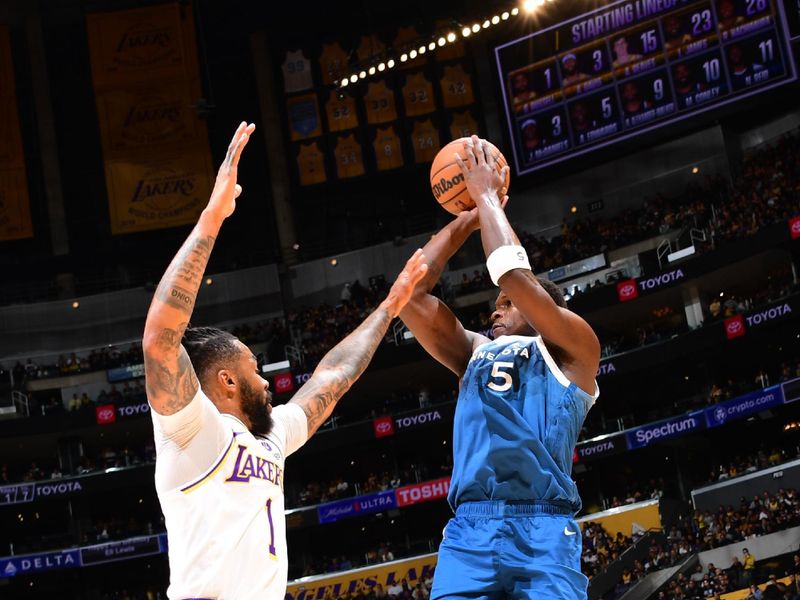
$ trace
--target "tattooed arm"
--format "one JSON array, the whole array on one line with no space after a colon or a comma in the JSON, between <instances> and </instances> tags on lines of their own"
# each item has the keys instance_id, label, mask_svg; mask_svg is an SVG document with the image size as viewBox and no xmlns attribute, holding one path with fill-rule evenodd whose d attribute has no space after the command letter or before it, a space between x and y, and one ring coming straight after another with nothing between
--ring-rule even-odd
<instances>
[{"instance_id":1,"label":"tattooed arm","mask_svg":"<svg viewBox=\"0 0 800 600\"><path fill-rule=\"evenodd\" d=\"M420 249L409 260L393 285L387 297L373 313L369 315L361 325L327 353L316 368L312 376L297 393L291 401L301 406L308 420L308 437L310 438L332 413L337 403L364 371L372 358L379 344L385 335L390 324L408 302L417 283L425 276L428 266L424 263L425 257Z\"/></svg>"},{"instance_id":2,"label":"tattooed arm","mask_svg":"<svg viewBox=\"0 0 800 600\"><path fill-rule=\"evenodd\" d=\"M236 183L239 158L255 126L243 122L237 130L229 146L225 160L219 170L211 197L197 224L169 266L158 287L149 309L143 336L143 347L147 397L152 408L162 416L176 413L190 402L197 392L199 385L196 375L181 341L192 314L197 294L216 238L224 220L233 213L236 198L241 192L241 187Z\"/></svg>"}]
</instances>

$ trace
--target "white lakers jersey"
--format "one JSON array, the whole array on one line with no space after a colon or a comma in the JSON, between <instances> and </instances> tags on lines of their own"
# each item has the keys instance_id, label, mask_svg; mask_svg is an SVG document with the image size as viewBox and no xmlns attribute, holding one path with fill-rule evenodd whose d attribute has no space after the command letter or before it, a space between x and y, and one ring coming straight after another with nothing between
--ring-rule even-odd
<instances>
[{"instance_id":1,"label":"white lakers jersey","mask_svg":"<svg viewBox=\"0 0 800 600\"><path fill-rule=\"evenodd\" d=\"M169 421L186 410L167 417L153 413L157 449L156 486L168 532L170 575L169 599L200 598L226 600L278 600L283 598L286 590L288 566L284 509L284 459L305 442L307 435L306 417L299 405L289 404L277 407L272 412L274 425L269 435L263 438L252 435L242 422L230 415L221 415L201 390L190 405L195 424L183 423L174 428ZM175 467L185 471L184 453L198 455L200 445L218 445L216 460L206 461L203 471L175 486ZM197 430L190 442L166 434L169 429L184 438L187 431Z\"/></svg>"}]
</instances>

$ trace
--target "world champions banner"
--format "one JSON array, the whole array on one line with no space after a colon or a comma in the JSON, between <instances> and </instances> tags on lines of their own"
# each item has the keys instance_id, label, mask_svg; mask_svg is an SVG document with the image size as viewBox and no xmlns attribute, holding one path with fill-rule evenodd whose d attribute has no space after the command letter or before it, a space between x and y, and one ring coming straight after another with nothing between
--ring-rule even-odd
<instances>
[{"instance_id":1,"label":"world champions banner","mask_svg":"<svg viewBox=\"0 0 800 600\"><path fill-rule=\"evenodd\" d=\"M33 237L23 146L19 123L14 72L8 28L0 25L0 242Z\"/></svg>"},{"instance_id":2,"label":"world champions banner","mask_svg":"<svg viewBox=\"0 0 800 600\"><path fill-rule=\"evenodd\" d=\"M209 198L213 175L205 123L197 117L193 106L202 95L197 57L193 15L189 5L168 4L145 8L88 15L87 21L93 80L104 156L111 228L115 235L177 226L194 223Z\"/></svg>"}]
</instances>

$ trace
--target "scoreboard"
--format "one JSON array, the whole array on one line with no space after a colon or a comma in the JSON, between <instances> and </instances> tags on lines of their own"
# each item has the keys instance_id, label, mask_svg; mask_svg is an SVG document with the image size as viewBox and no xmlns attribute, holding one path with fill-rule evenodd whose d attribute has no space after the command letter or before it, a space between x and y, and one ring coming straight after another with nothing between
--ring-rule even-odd
<instances>
[{"instance_id":1,"label":"scoreboard","mask_svg":"<svg viewBox=\"0 0 800 600\"><path fill-rule=\"evenodd\" d=\"M517 171L521 175L608 145L795 80L797 76L789 45L786 21L781 0L621 0L494 48Z\"/></svg>"}]
</instances>

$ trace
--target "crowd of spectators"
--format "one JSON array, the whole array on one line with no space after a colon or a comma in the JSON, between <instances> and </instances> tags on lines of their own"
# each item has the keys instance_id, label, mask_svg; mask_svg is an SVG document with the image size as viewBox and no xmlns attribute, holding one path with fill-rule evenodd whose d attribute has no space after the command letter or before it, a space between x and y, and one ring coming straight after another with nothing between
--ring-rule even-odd
<instances>
[{"instance_id":1,"label":"crowd of spectators","mask_svg":"<svg viewBox=\"0 0 800 600\"><path fill-rule=\"evenodd\" d=\"M600 523L594 522L587 522L583 524L582 535L582 549L581 560L583 573L590 579L602 572L612 563L617 560L620 556L632 543L632 539L619 532L614 536L608 533Z\"/></svg>"},{"instance_id":2,"label":"crowd of spectators","mask_svg":"<svg viewBox=\"0 0 800 600\"><path fill-rule=\"evenodd\" d=\"M85 475L106 470L112 468L122 468L155 463L155 447L152 442L148 442L142 447L134 448L129 445L119 446L106 446L91 454L82 456L79 463L75 465L65 465L56 458L36 460L24 465L9 465L5 462L0 467L0 485L18 483L62 479L60 478Z\"/></svg>"},{"instance_id":3,"label":"crowd of spectators","mask_svg":"<svg viewBox=\"0 0 800 600\"><path fill-rule=\"evenodd\" d=\"M755 454L743 457L739 456L735 457L734 460L717 465L712 468L708 482L711 483L730 479L781 464L799 457L785 448L773 447L768 451L762 450Z\"/></svg>"},{"instance_id":4,"label":"crowd of spectators","mask_svg":"<svg viewBox=\"0 0 800 600\"><path fill-rule=\"evenodd\" d=\"M140 343L131 343L127 350L112 345L105 347L94 349L87 353L79 355L75 352L60 355L55 363L46 364L37 362L29 358L25 362L17 361L13 367L12 372L15 384L19 386L26 380L65 376L140 364L144 361Z\"/></svg>"},{"instance_id":5,"label":"crowd of spectators","mask_svg":"<svg viewBox=\"0 0 800 600\"><path fill-rule=\"evenodd\" d=\"M661 544L654 539L645 561L636 561L634 568L625 572L615 591L615 598L649 573L678 564L693 554L794 527L800 525L800 496L795 489L786 489L772 495L766 492L751 499L741 498L738 508L720 506L717 511L697 511L690 517L671 527L667 535L667 544ZM724 572L711 565L706 572L699 571L688 578L678 578L658 597L673 600L687 600L706 597L746 587L752 583L755 558L746 550L741 561L737 559ZM616 547L618 553L625 549Z\"/></svg>"},{"instance_id":6,"label":"crowd of spectators","mask_svg":"<svg viewBox=\"0 0 800 600\"><path fill-rule=\"evenodd\" d=\"M428 600L433 582L434 568L425 573L423 577L415 583L411 583L404 577L386 587L379 583L370 588L361 587L358 591L354 592L345 591L337 596L328 590L322 600ZM360 556L323 557L317 561L307 562L302 573L303 577L320 574L337 572L392 561L409 555L407 549L402 545L395 546L389 541L379 542L378 547L373 547Z\"/></svg>"}]
</instances>

